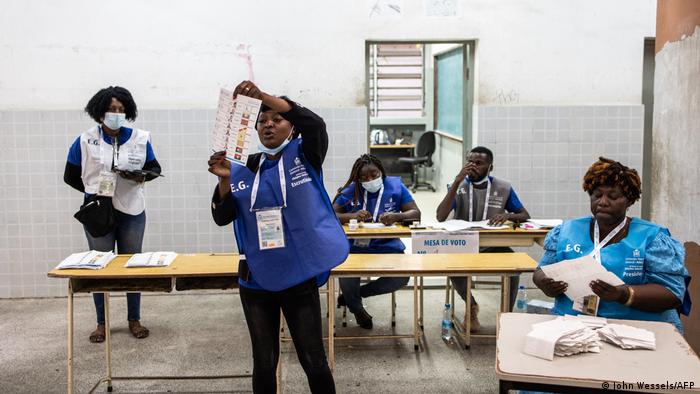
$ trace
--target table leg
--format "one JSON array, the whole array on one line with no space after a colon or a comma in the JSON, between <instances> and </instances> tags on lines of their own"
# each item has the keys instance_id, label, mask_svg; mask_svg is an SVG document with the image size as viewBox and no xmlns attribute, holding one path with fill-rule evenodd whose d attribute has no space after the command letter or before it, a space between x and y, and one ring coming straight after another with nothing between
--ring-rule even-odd
<instances>
[{"instance_id":1,"label":"table leg","mask_svg":"<svg viewBox=\"0 0 700 394\"><path fill-rule=\"evenodd\" d=\"M334 314L335 310L332 306L332 302L335 298L335 279L332 275L328 281L329 302L328 317L328 361L331 372L333 372L334 368Z\"/></svg>"},{"instance_id":2,"label":"table leg","mask_svg":"<svg viewBox=\"0 0 700 394\"><path fill-rule=\"evenodd\" d=\"M510 312L510 275L503 275L502 280L502 297L501 312Z\"/></svg>"},{"instance_id":3,"label":"table leg","mask_svg":"<svg viewBox=\"0 0 700 394\"><path fill-rule=\"evenodd\" d=\"M424 328L424 278L422 275L420 278L420 303L419 318L420 328L422 332Z\"/></svg>"},{"instance_id":4,"label":"table leg","mask_svg":"<svg viewBox=\"0 0 700 394\"><path fill-rule=\"evenodd\" d=\"M67 372L67 394L73 394L74 390L73 356L74 348L74 314L73 310L74 306L74 300L72 286L70 279L69 278L68 289L68 327Z\"/></svg>"},{"instance_id":5,"label":"table leg","mask_svg":"<svg viewBox=\"0 0 700 394\"><path fill-rule=\"evenodd\" d=\"M104 296L104 302L105 324L105 346L106 360L107 376L106 374L107 390L108 392L112 392L113 389L112 384L112 376L111 353L111 339L110 316L109 304L110 298L110 293L105 291Z\"/></svg>"},{"instance_id":6,"label":"table leg","mask_svg":"<svg viewBox=\"0 0 700 394\"><path fill-rule=\"evenodd\" d=\"M419 331L418 320L418 309L419 305L418 298L418 278L419 277L415 276L413 282L413 293L414 299L413 322L414 344L414 350L418 350L420 343Z\"/></svg>"},{"instance_id":7,"label":"table leg","mask_svg":"<svg viewBox=\"0 0 700 394\"><path fill-rule=\"evenodd\" d=\"M471 318L470 320L472 306L471 301L472 294L471 289L472 280L471 275L467 276L466 291L465 301L466 305L465 307L464 326L464 330L463 337L464 341L465 349L469 349L471 342Z\"/></svg>"}]
</instances>

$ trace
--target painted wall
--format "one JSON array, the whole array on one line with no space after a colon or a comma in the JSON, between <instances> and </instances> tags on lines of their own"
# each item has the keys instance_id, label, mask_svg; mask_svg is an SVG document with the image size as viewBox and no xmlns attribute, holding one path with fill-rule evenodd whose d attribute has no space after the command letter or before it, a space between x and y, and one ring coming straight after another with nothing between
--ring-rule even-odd
<instances>
[{"instance_id":1,"label":"painted wall","mask_svg":"<svg viewBox=\"0 0 700 394\"><path fill-rule=\"evenodd\" d=\"M364 40L369 39L479 39L479 100L480 104L541 104L640 103L643 37L654 35L654 0L573 0L569 1L467 0L458 2L457 17L428 17L424 0L404 0L400 18L370 12L369 1L344 2L327 0L247 2L216 0L197 1L127 0L115 3L76 0L59 2L47 0L5 0L0 18L0 109L81 109L92 93L106 84L121 84L131 89L144 109L214 108L217 88L254 76L264 89L287 94L313 107L350 107L364 104Z\"/></svg>"}]
</instances>

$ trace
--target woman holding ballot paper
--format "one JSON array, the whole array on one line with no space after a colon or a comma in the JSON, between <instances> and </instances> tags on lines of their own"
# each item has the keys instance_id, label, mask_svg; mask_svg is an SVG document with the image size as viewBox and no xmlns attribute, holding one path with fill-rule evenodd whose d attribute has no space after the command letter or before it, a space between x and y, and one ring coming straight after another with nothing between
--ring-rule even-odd
<instances>
[{"instance_id":1,"label":"woman holding ballot paper","mask_svg":"<svg viewBox=\"0 0 700 394\"><path fill-rule=\"evenodd\" d=\"M245 166L233 164L225 159L227 152L216 152L208 159L209 171L220 178L212 199L212 213L215 222L221 226L234 222L234 229L239 251L243 255L239 267L240 296L251 338L254 362L253 375L253 389L255 393L274 393L277 387L276 372L279 354L280 309L284 315L301 364L307 376L311 393L335 393L334 379L328 365L322 340L320 302L318 288L328 280L331 269L346 260L349 247L341 226L336 218L322 180L322 166L328 147L328 137L323 120L311 111L284 97L280 98L264 93L251 81L243 81L233 92L234 100L240 95L262 100L262 104L256 123L260 153L249 155Z\"/></svg>"},{"instance_id":2,"label":"woman holding ballot paper","mask_svg":"<svg viewBox=\"0 0 700 394\"><path fill-rule=\"evenodd\" d=\"M130 92L123 87L111 86L98 91L89 101L85 110L97 124L81 134L70 147L64 174L64 182L84 194L84 206L96 200L113 207L114 223L108 228L89 222L84 227L90 249L100 251L114 251L116 242L118 254L141 253L146 220L145 209L144 182L157 178L161 171L160 165L156 159L150 141L150 132L125 126L126 120L133 121L137 118L137 108ZM135 338L146 338L150 331L140 324L140 293L127 293L127 302L129 329ZM97 329L90 334L90 341L96 343L105 341L104 294L93 293L97 316Z\"/></svg>"},{"instance_id":3,"label":"woman holding ballot paper","mask_svg":"<svg viewBox=\"0 0 700 394\"><path fill-rule=\"evenodd\" d=\"M545 240L545 252L533 277L533 281L547 296L556 297L553 314L577 314L585 312L611 318L637 320L665 321L674 324L682 332L679 312L687 314L691 308L686 286L689 281L688 271L684 265L684 248L679 242L671 237L668 230L650 222L626 216L627 209L639 199L641 192L641 181L637 172L615 161L602 157L588 169L584 177L583 188L589 195L592 216L568 221L553 229ZM587 297L579 307L581 300L571 300L565 293L570 284L547 277L542 268L566 260L576 259L588 255L616 276L624 283L616 286L599 279L588 282L591 293L598 297Z\"/></svg>"}]
</instances>

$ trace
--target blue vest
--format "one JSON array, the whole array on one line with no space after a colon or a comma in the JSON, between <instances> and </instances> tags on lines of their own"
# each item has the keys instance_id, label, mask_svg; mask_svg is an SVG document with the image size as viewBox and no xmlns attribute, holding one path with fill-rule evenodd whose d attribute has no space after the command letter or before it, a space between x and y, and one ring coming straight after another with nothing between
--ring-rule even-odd
<instances>
[{"instance_id":1,"label":"blue vest","mask_svg":"<svg viewBox=\"0 0 700 394\"><path fill-rule=\"evenodd\" d=\"M644 269L646 248L656 237L660 230L669 235L668 230L649 222L636 218L632 218L627 235L624 239L617 243L608 245L601 250L601 260L604 267L615 274L627 284L632 285L639 285L647 283ZM591 216L563 222L560 232L556 255L558 261L577 258L592 253L594 245L590 235ZM598 316L620 319L634 320L661 321L672 323L682 332L682 327L678 313L675 309L658 313L643 311L626 306L617 302L600 300ZM573 301L563 294L556 298L553 313L578 315L572 308Z\"/></svg>"},{"instance_id":2,"label":"blue vest","mask_svg":"<svg viewBox=\"0 0 700 394\"><path fill-rule=\"evenodd\" d=\"M400 177L386 176L383 182L384 189L380 203L377 218L386 212L401 212L401 208L402 182ZM379 238L371 239L368 247L359 247L355 245L354 240L349 240L350 248L350 253L399 253L404 251L405 246L399 238ZM353 183L343 190L341 194L349 196L350 202L345 206L346 212L352 213L363 209L364 202L364 190L362 187L359 193L359 200L356 205L352 200L354 196L355 184ZM366 208L373 216L379 191L373 194L368 193L368 202Z\"/></svg>"},{"instance_id":3,"label":"blue vest","mask_svg":"<svg viewBox=\"0 0 700 394\"><path fill-rule=\"evenodd\" d=\"M249 268L256 283L266 290L273 291L281 291L329 271L346 260L349 250L342 228L334 213L320 174L306 161L301 146L301 139L294 139L287 145L282 154L286 182L287 206L281 210L284 229L285 247L273 249L260 250L259 246L256 216L254 212L250 212L251 194L255 173L244 166L232 165L230 180L232 195L238 214L235 227L240 252L245 254ZM260 173L259 186L255 209L281 207L283 202L278 170L276 165Z\"/></svg>"}]
</instances>

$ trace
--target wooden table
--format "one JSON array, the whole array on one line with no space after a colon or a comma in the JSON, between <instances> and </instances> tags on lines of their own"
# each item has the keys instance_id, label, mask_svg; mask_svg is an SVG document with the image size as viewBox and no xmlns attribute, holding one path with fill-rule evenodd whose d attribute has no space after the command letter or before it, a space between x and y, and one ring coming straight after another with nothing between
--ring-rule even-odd
<instances>
[{"instance_id":1,"label":"wooden table","mask_svg":"<svg viewBox=\"0 0 700 394\"><path fill-rule=\"evenodd\" d=\"M89 392L93 392L103 382L107 382L107 390L112 392L112 380L149 379L213 379L250 377L250 375L200 376L169 376L147 377L112 376L109 307L109 292L124 291L139 291L170 292L174 287L178 290L203 289L224 289L237 287L238 254L180 254L169 267L149 268L124 268L124 265L131 255L119 255L103 269L97 270L82 269L62 270L53 270L48 273L49 277L68 278L68 364L67 368L68 380L68 393L74 393L74 374L73 367L74 345L74 318L73 309L74 293L85 292L104 292L105 316L105 336L106 376L100 379Z\"/></svg>"},{"instance_id":2,"label":"wooden table","mask_svg":"<svg viewBox=\"0 0 700 394\"><path fill-rule=\"evenodd\" d=\"M586 353L565 357L555 357L553 361L544 360L523 353L525 338L533 323L549 320L554 316L514 313L501 313L498 320L495 370L499 381L499 391L506 394L510 390L526 390L573 393L604 393L633 391L675 393L700 392L700 360L683 338L670 323L608 319L608 322L628 325L654 331L656 338L656 350L624 350L603 341L600 354ZM680 382L687 382L685 388L678 389L658 388L642 389L637 386L637 382L652 384L664 384Z\"/></svg>"},{"instance_id":3,"label":"wooden table","mask_svg":"<svg viewBox=\"0 0 700 394\"><path fill-rule=\"evenodd\" d=\"M536 243L542 246L549 229L527 230L519 228L509 228L498 230L473 230L479 232L479 247L525 247L532 246ZM374 238L410 238L413 232L419 233L424 232L445 231L440 229L411 230L408 226L398 225L381 228L360 228L356 230L349 230L347 224L343 224L343 228L346 235L349 239Z\"/></svg>"},{"instance_id":4,"label":"wooden table","mask_svg":"<svg viewBox=\"0 0 700 394\"><path fill-rule=\"evenodd\" d=\"M335 297L335 287L334 278L345 277L376 276L392 276L396 277L413 276L414 305L413 336L415 349L420 348L422 332L419 327L418 282L418 277L433 276L466 276L480 274L494 275L501 276L504 282L503 295L501 306L507 309L509 305L509 276L534 271L537 263L525 253L499 253L477 254L470 254L364 254L350 254L346 262L332 270L328 283L329 300L328 317L328 357L331 370L334 366L334 331L335 311L331 304ZM469 323L467 319L466 336L465 340L467 347L470 342ZM471 294L468 286L467 291L467 298Z\"/></svg>"}]
</instances>

